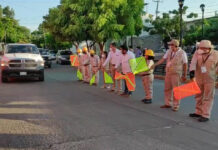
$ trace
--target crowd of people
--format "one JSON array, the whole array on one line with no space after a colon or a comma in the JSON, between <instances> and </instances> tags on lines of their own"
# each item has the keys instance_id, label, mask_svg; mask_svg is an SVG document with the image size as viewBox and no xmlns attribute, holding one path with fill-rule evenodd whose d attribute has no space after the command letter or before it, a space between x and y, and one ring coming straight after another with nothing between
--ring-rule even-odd
<instances>
[{"instance_id":1,"label":"crowd of people","mask_svg":"<svg viewBox=\"0 0 218 150\"><path fill-rule=\"evenodd\" d=\"M202 92L195 96L196 102L196 112L188 115L193 118L197 118L199 122L207 122L210 118L214 99L215 91L215 85L217 77L218 71L218 51L214 50L214 48L211 42L207 40L203 40L197 45L197 49L193 56L190 66L189 66L186 52L179 47L179 41L174 39L168 42L169 49L163 57L156 64L154 61L155 54L153 50L147 48L143 53L138 47L135 51L130 47L123 45L118 49L115 42L110 44L110 49L109 53L105 51L101 52L100 57L96 54L95 50L88 50L85 46L82 50L78 48L77 52L79 63L78 69L82 74L84 83L89 83L93 75L95 75L95 81L94 85L99 85L99 71L103 71L103 77L105 72L111 76L113 80L113 85L106 84L105 79L102 88L108 89L110 92L114 92L122 96L127 97L131 96L132 92L128 89L126 80L124 80L124 91L122 91L122 79L115 79L116 71L124 75L132 73L131 67L129 61L132 59L139 57L145 57L149 70L147 70L138 74L142 79L143 84L145 93L145 98L141 101L146 104L151 104L153 97L153 88L154 74L153 74L155 67L166 62L166 66L165 87L164 91L165 97L165 104L159 108L167 109L170 108L174 111L178 111L180 106L180 100L176 99L173 94L173 89L179 86L183 83L187 82L188 78L187 75L189 70L190 77L190 81L196 82Z\"/></svg>"}]
</instances>

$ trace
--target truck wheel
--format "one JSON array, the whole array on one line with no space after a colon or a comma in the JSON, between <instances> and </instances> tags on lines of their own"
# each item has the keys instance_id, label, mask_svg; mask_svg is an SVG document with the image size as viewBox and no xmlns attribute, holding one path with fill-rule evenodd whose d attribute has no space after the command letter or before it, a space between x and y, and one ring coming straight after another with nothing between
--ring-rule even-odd
<instances>
[{"instance_id":1,"label":"truck wheel","mask_svg":"<svg viewBox=\"0 0 218 150\"><path fill-rule=\"evenodd\" d=\"M63 65L64 65L63 61L60 60L60 64Z\"/></svg>"},{"instance_id":2,"label":"truck wheel","mask_svg":"<svg viewBox=\"0 0 218 150\"><path fill-rule=\"evenodd\" d=\"M44 80L44 71L42 72L41 73L39 77L39 81L43 82Z\"/></svg>"},{"instance_id":3,"label":"truck wheel","mask_svg":"<svg viewBox=\"0 0 218 150\"><path fill-rule=\"evenodd\" d=\"M1 81L2 79L2 83L7 83L8 82L8 78L3 76L2 75Z\"/></svg>"},{"instance_id":4,"label":"truck wheel","mask_svg":"<svg viewBox=\"0 0 218 150\"><path fill-rule=\"evenodd\" d=\"M51 64L50 65L49 63L48 68L51 68Z\"/></svg>"}]
</instances>

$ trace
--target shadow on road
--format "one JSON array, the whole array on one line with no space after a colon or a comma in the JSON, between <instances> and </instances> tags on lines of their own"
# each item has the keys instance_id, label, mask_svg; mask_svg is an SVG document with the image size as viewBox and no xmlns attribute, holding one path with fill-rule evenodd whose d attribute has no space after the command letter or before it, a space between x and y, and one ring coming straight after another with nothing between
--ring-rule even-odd
<instances>
[{"instance_id":1,"label":"shadow on road","mask_svg":"<svg viewBox=\"0 0 218 150\"><path fill-rule=\"evenodd\" d=\"M33 134L29 135L23 134L0 134L0 148L11 148L22 149L36 148L40 146L41 147L45 147L46 144L48 147L46 148L49 148L49 145L48 143L45 143L45 141L49 141L50 137L48 135L38 134Z\"/></svg>"}]
</instances>

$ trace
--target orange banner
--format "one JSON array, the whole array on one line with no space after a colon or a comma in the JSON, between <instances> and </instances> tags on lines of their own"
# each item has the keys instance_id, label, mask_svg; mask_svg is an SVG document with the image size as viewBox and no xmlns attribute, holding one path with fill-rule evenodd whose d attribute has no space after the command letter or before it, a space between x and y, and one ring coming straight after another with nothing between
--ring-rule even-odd
<instances>
[{"instance_id":1,"label":"orange banner","mask_svg":"<svg viewBox=\"0 0 218 150\"><path fill-rule=\"evenodd\" d=\"M199 87L196 82L192 82L175 88L173 90L175 99L180 100L184 98L198 94L202 93L201 92L200 88Z\"/></svg>"},{"instance_id":2,"label":"orange banner","mask_svg":"<svg viewBox=\"0 0 218 150\"><path fill-rule=\"evenodd\" d=\"M72 66L77 67L79 66L79 60L77 55L72 55L70 56L71 64Z\"/></svg>"},{"instance_id":3,"label":"orange banner","mask_svg":"<svg viewBox=\"0 0 218 150\"><path fill-rule=\"evenodd\" d=\"M125 79L127 86L127 87L129 91L135 91L136 84L135 81L135 75L133 73L129 73L125 75L120 74L122 73L116 72L115 75L115 80L124 79Z\"/></svg>"}]
</instances>

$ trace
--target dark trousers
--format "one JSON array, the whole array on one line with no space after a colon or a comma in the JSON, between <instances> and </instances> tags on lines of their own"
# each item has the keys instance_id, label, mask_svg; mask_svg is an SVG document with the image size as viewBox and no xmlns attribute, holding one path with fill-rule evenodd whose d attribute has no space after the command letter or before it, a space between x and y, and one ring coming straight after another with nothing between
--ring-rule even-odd
<instances>
[{"instance_id":1,"label":"dark trousers","mask_svg":"<svg viewBox=\"0 0 218 150\"><path fill-rule=\"evenodd\" d=\"M124 87L125 85L124 89L124 93L130 95L132 94L132 92L128 90L126 80L124 80Z\"/></svg>"}]
</instances>

